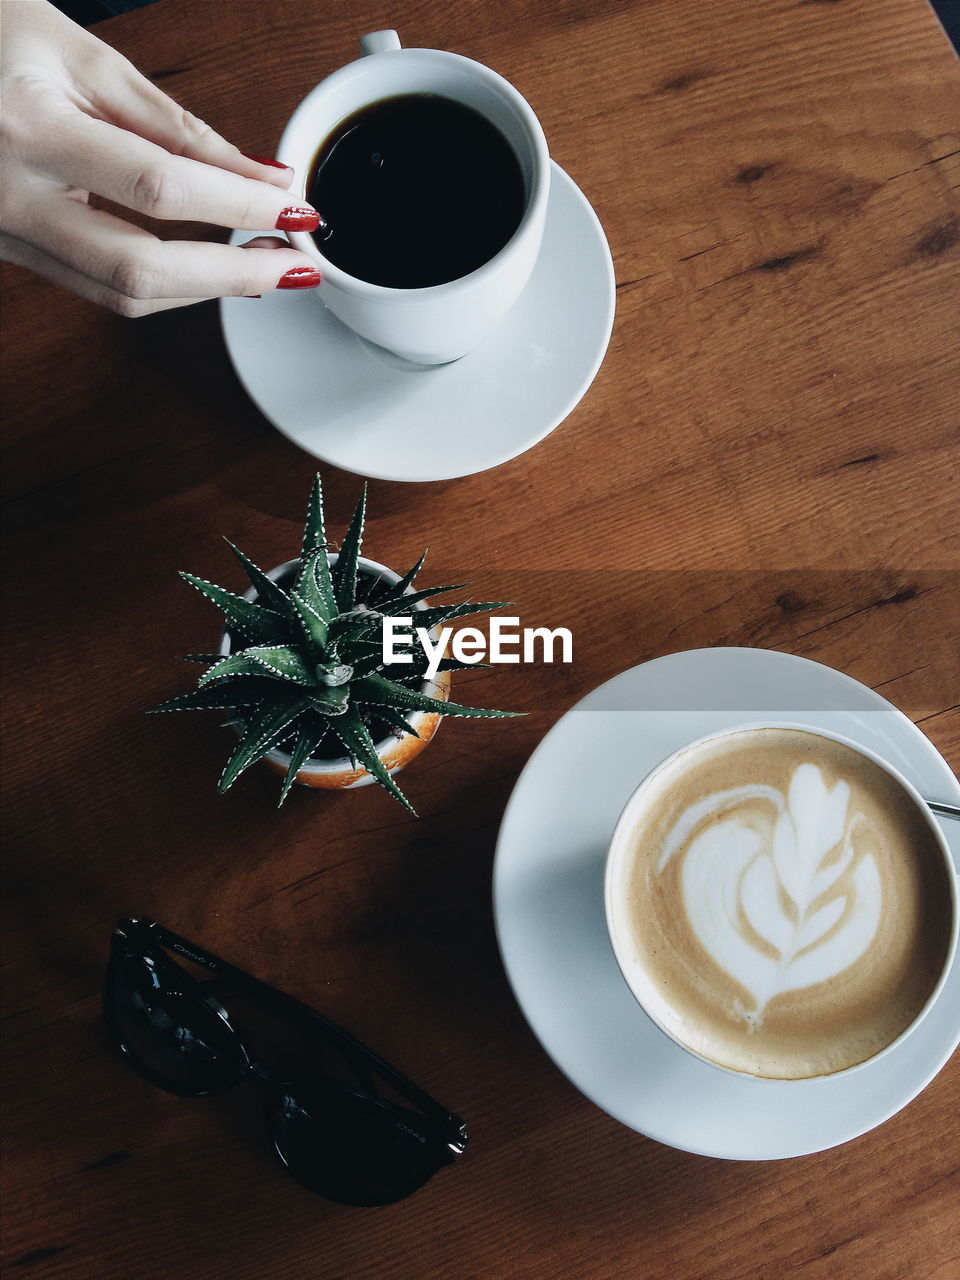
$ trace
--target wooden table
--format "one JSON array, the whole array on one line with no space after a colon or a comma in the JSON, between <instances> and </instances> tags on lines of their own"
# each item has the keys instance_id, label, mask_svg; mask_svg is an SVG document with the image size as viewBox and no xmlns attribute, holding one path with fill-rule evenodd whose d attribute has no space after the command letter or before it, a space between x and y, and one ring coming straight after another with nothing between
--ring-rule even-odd
<instances>
[{"instance_id":1,"label":"wooden table","mask_svg":"<svg viewBox=\"0 0 960 1280\"><path fill-rule=\"evenodd\" d=\"M955 1060L907 1111L849 1146L781 1164L724 1163L680 1153L624 1129L578 1093L544 1055L515 1006L497 955L490 902L491 861L504 803L535 743L576 699L610 675L657 654L703 645L758 645L816 658L878 689L918 724L955 767L960 761L958 519L960 79L952 51L922 0L699 0L314 4L166 0L96 29L158 82L250 152L269 154L292 107L319 78L353 56L359 33L399 23L405 43L453 49L490 64L518 86L540 115L554 155L594 202L615 253L619 306L611 349L594 387L566 423L532 452L489 473L442 485L371 484L368 548L401 568L430 544L429 582L470 579L478 597L515 599L524 623L572 626L574 664L473 673L459 685L463 699L531 710L521 723L451 723L402 781L423 816L413 821L379 790L327 797L301 791L277 814L275 777L254 770L224 799L214 789L228 740L213 720L146 717L145 709L187 687L191 671L175 655L211 646L215 614L176 577L180 567L239 585L221 533L267 565L291 556L315 462L279 436L245 398L226 360L214 305L125 323L11 268L5 272L6 714L6 1257L11 1278L464 1278L930 1278L956 1275L960 1076ZM409 1201L379 1211L341 1208L299 1189L269 1156L253 1090L194 1105L151 1088L114 1057L100 1024L98 990L112 924L122 912L147 913L318 1006L362 1036L470 1121L471 1151ZM325 468L332 530L341 535L360 481Z\"/></svg>"}]
</instances>

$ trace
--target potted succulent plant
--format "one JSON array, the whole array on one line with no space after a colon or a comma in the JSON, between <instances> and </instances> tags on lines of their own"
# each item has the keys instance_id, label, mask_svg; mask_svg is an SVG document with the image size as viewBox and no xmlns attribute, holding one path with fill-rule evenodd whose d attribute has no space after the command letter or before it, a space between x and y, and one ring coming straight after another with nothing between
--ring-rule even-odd
<instances>
[{"instance_id":1,"label":"potted succulent plant","mask_svg":"<svg viewBox=\"0 0 960 1280\"><path fill-rule=\"evenodd\" d=\"M283 775L279 804L285 800L294 782L320 788L345 788L377 781L412 812L412 807L391 776L429 743L443 716L501 718L517 713L463 706L449 701L450 671L469 665L444 657L433 679L426 678L427 656L412 645L413 663L385 664L382 639L384 617L410 616L429 632L452 619L503 606L504 602L470 602L429 606L426 601L454 587L413 588L424 556L403 576L361 556L366 500L365 489L338 553L328 549L319 474L312 488L299 558L265 573L230 542L249 579L251 587L241 596L187 572L180 575L223 611L227 622L218 654L189 655L207 666L195 690L164 702L154 711L227 710L240 738L221 775L219 789L224 792L246 768L260 760Z\"/></svg>"}]
</instances>

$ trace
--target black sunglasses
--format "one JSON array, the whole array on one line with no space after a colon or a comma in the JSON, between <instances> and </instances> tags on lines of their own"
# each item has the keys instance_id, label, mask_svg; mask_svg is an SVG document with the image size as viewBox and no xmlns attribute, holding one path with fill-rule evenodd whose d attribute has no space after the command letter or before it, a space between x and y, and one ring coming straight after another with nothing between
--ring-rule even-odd
<instances>
[{"instance_id":1,"label":"black sunglasses","mask_svg":"<svg viewBox=\"0 0 960 1280\"><path fill-rule=\"evenodd\" d=\"M366 1206L390 1204L417 1190L441 1167L463 1153L468 1141L465 1124L349 1033L302 1002L262 982L147 918L121 919L114 932L103 990L104 1016L124 1055L144 1078L167 1091L185 1097L208 1097L251 1078L264 1093L266 1125L276 1151L288 1171L310 1190L343 1203ZM254 1054L213 991L248 995L321 1037L325 1046L336 1049L342 1075L268 1068ZM198 982L164 952L174 951L217 975L216 981ZM383 1097L375 1081L388 1085L411 1106Z\"/></svg>"}]
</instances>

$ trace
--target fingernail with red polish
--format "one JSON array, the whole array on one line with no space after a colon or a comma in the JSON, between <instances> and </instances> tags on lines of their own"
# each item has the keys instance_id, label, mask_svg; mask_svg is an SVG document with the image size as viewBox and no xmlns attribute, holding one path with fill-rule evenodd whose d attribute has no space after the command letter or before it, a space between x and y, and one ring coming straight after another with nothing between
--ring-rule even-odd
<instances>
[{"instance_id":1,"label":"fingernail with red polish","mask_svg":"<svg viewBox=\"0 0 960 1280\"><path fill-rule=\"evenodd\" d=\"M316 288L322 282L322 275L320 271L311 267L296 267L286 272L280 279L277 286L278 289L297 289Z\"/></svg>"},{"instance_id":2,"label":"fingernail with red polish","mask_svg":"<svg viewBox=\"0 0 960 1280\"><path fill-rule=\"evenodd\" d=\"M300 231L311 232L317 230L322 220L320 214L308 206L291 206L282 210L276 222L276 229L284 231Z\"/></svg>"},{"instance_id":3,"label":"fingernail with red polish","mask_svg":"<svg viewBox=\"0 0 960 1280\"><path fill-rule=\"evenodd\" d=\"M288 170L292 167L274 159L242 153L247 159L259 164L284 170Z\"/></svg>"},{"instance_id":4,"label":"fingernail with red polish","mask_svg":"<svg viewBox=\"0 0 960 1280\"><path fill-rule=\"evenodd\" d=\"M262 295L244 295L245 298L252 299L258 299L262 297Z\"/></svg>"}]
</instances>

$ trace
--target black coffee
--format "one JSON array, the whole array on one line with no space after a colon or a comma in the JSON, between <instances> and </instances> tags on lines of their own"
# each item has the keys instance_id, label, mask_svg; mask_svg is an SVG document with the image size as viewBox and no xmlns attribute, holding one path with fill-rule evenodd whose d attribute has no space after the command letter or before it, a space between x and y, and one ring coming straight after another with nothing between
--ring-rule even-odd
<instances>
[{"instance_id":1,"label":"black coffee","mask_svg":"<svg viewBox=\"0 0 960 1280\"><path fill-rule=\"evenodd\" d=\"M384 99L366 106L343 121L323 143L311 170L306 195L328 224L324 233L315 237L325 257L352 276L379 285L400 288L421 288L449 282L472 272L496 255L518 228L525 206L524 182L518 158L502 134L476 110L436 94L411 94Z\"/></svg>"}]
</instances>

